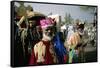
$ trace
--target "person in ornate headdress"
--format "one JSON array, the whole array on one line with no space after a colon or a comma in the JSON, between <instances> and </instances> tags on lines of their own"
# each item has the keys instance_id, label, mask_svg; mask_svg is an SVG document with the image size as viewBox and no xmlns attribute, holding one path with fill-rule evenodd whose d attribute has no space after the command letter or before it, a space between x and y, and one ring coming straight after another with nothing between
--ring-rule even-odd
<instances>
[{"instance_id":1,"label":"person in ornate headdress","mask_svg":"<svg viewBox=\"0 0 100 68\"><path fill-rule=\"evenodd\" d=\"M68 36L70 37L67 37L67 40L65 44L67 45L65 45L67 49L68 47L69 55L69 61L67 62L72 63L74 63L81 62L80 58L80 54L81 54L83 53L79 51L82 51L82 49L86 44L86 42L85 44L83 40L84 30L84 23L80 22L76 23L78 22L76 22L75 32L74 30L73 33ZM83 43L84 43L84 44L83 45Z\"/></svg>"},{"instance_id":2,"label":"person in ornate headdress","mask_svg":"<svg viewBox=\"0 0 100 68\"><path fill-rule=\"evenodd\" d=\"M52 40L54 36L53 23L52 19L48 18L40 20L40 25L42 29L43 36L42 40L35 44L35 47L34 45L33 49L30 60L29 65L40 65L43 64L41 65L46 64L53 64L57 63L57 59L56 54L54 48L54 46Z\"/></svg>"}]
</instances>

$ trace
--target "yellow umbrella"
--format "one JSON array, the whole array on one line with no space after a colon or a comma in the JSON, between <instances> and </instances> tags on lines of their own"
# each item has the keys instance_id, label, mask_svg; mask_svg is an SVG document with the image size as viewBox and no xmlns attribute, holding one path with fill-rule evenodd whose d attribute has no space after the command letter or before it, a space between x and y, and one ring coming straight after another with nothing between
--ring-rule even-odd
<instances>
[{"instance_id":1,"label":"yellow umbrella","mask_svg":"<svg viewBox=\"0 0 100 68\"><path fill-rule=\"evenodd\" d=\"M36 17L38 16L39 17L45 17L45 15L39 12L31 11L29 12L27 12L27 17L29 18L37 16Z\"/></svg>"}]
</instances>

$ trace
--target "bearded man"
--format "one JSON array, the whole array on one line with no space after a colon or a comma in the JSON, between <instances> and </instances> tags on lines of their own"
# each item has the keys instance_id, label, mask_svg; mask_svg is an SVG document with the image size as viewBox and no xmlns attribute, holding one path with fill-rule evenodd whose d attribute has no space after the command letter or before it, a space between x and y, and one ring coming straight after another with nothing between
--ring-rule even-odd
<instances>
[{"instance_id":1,"label":"bearded man","mask_svg":"<svg viewBox=\"0 0 100 68\"><path fill-rule=\"evenodd\" d=\"M54 64L58 62L57 59L56 54L54 48L54 46L52 40L54 36L54 32L53 21L51 18L47 18L40 21L40 22L42 30L43 35L42 33L43 36L41 41L35 44L35 46L33 48L32 54L30 59L30 63L28 64L33 65L37 65L50 64Z\"/></svg>"}]
</instances>

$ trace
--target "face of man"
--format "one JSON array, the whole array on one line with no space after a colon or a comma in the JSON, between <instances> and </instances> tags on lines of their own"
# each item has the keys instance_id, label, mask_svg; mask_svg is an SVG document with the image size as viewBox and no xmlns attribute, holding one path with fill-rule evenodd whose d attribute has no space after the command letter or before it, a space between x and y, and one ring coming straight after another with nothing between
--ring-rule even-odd
<instances>
[{"instance_id":1,"label":"face of man","mask_svg":"<svg viewBox=\"0 0 100 68\"><path fill-rule=\"evenodd\" d=\"M80 35L84 35L84 30L82 29L78 29Z\"/></svg>"},{"instance_id":2,"label":"face of man","mask_svg":"<svg viewBox=\"0 0 100 68\"><path fill-rule=\"evenodd\" d=\"M29 27L31 27L35 25L37 23L35 21L31 20L29 20Z\"/></svg>"},{"instance_id":3,"label":"face of man","mask_svg":"<svg viewBox=\"0 0 100 68\"><path fill-rule=\"evenodd\" d=\"M54 30L53 26L50 26L46 28L43 30L43 36L47 41L51 41L53 39L54 35Z\"/></svg>"}]
</instances>

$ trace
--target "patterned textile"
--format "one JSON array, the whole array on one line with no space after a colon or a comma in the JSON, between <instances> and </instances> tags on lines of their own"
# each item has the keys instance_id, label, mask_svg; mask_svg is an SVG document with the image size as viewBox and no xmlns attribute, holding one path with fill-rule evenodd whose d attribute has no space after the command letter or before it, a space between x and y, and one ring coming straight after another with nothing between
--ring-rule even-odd
<instances>
[{"instance_id":1,"label":"patterned textile","mask_svg":"<svg viewBox=\"0 0 100 68\"><path fill-rule=\"evenodd\" d=\"M46 18L48 19L44 19L40 20L41 29L42 28L47 28L48 26L52 26L54 22L53 21L51 18Z\"/></svg>"},{"instance_id":2,"label":"patterned textile","mask_svg":"<svg viewBox=\"0 0 100 68\"><path fill-rule=\"evenodd\" d=\"M44 41L43 40L39 42L34 46L32 54L30 59L30 63L28 64L32 65L45 64L52 64L57 63L57 60L56 55L54 51L53 45L50 43L52 42Z\"/></svg>"}]
</instances>

